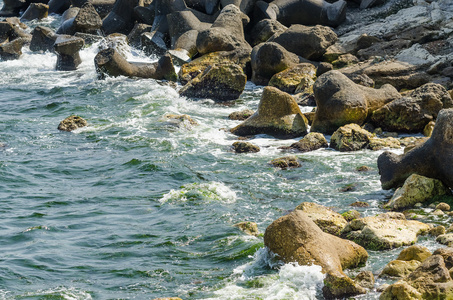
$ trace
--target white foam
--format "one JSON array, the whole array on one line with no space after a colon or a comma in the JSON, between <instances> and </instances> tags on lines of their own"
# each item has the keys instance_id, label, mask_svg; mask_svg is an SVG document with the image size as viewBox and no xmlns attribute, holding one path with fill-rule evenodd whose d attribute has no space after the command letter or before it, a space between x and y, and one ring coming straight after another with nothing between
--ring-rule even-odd
<instances>
[{"instance_id":1,"label":"white foam","mask_svg":"<svg viewBox=\"0 0 453 300\"><path fill-rule=\"evenodd\" d=\"M211 182L207 183L198 183L188 184L183 186L178 190L172 190L163 196L160 200L161 203L172 202L200 201L208 202L215 201L223 202L228 203L232 203L236 201L237 197L235 192L229 188L224 184L220 182Z\"/></svg>"}]
</instances>

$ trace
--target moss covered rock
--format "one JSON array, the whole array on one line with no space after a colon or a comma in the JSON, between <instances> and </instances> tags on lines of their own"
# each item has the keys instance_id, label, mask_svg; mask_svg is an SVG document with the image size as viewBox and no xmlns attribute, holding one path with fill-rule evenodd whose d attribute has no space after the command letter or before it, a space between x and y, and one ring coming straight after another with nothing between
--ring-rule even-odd
<instances>
[{"instance_id":1,"label":"moss covered rock","mask_svg":"<svg viewBox=\"0 0 453 300\"><path fill-rule=\"evenodd\" d=\"M231 130L232 133L240 136L244 136L260 134L268 134L278 138L290 138L300 136L307 134L307 124L308 122L301 112L299 107L292 96L273 87L265 87L257 111L250 117L242 123Z\"/></svg>"},{"instance_id":2,"label":"moss covered rock","mask_svg":"<svg viewBox=\"0 0 453 300\"><path fill-rule=\"evenodd\" d=\"M254 114L254 111L249 109L246 109L244 110L231 113L228 117L231 120L238 120L243 121L250 117L250 116Z\"/></svg>"},{"instance_id":3,"label":"moss covered rock","mask_svg":"<svg viewBox=\"0 0 453 300\"><path fill-rule=\"evenodd\" d=\"M87 126L87 121L81 117L79 116L72 116L68 117L59 123L58 130L67 131L69 132L77 129L80 128Z\"/></svg>"},{"instance_id":4,"label":"moss covered rock","mask_svg":"<svg viewBox=\"0 0 453 300\"><path fill-rule=\"evenodd\" d=\"M397 149L401 147L399 140L393 137L382 138L378 138L374 137L372 139L371 137L367 148L375 151L380 150L387 148L390 148Z\"/></svg>"},{"instance_id":5,"label":"moss covered rock","mask_svg":"<svg viewBox=\"0 0 453 300\"><path fill-rule=\"evenodd\" d=\"M282 169L295 168L300 167L301 165L297 157L293 156L284 156L286 157L281 157L273 160L269 163L275 167Z\"/></svg>"},{"instance_id":6,"label":"moss covered rock","mask_svg":"<svg viewBox=\"0 0 453 300\"><path fill-rule=\"evenodd\" d=\"M259 233L257 224L255 222L251 222L247 221L245 222L241 222L233 225L239 229L249 235L256 236L258 236Z\"/></svg>"},{"instance_id":7,"label":"moss covered rock","mask_svg":"<svg viewBox=\"0 0 453 300\"><path fill-rule=\"evenodd\" d=\"M417 203L423 203L427 201L432 200L435 196L450 195L451 193L448 187L446 186L439 180L426 177L415 174L413 174L407 178L402 187L397 189L392 197L385 207L395 210L412 207Z\"/></svg>"},{"instance_id":8,"label":"moss covered rock","mask_svg":"<svg viewBox=\"0 0 453 300\"><path fill-rule=\"evenodd\" d=\"M255 153L260 151L260 148L257 146L249 142L236 142L232 144L234 151L237 153Z\"/></svg>"},{"instance_id":9,"label":"moss covered rock","mask_svg":"<svg viewBox=\"0 0 453 300\"><path fill-rule=\"evenodd\" d=\"M330 147L336 150L344 152L345 151L357 151L366 148L370 142L371 137L372 139L372 134L367 131L363 129L357 124L349 124L339 128L332 134L330 143Z\"/></svg>"},{"instance_id":10,"label":"moss covered rock","mask_svg":"<svg viewBox=\"0 0 453 300\"><path fill-rule=\"evenodd\" d=\"M414 271L421 263L420 261L414 260L409 261L397 260L393 260L386 265L382 271L380 275L381 277L383 276L400 277L405 277Z\"/></svg>"},{"instance_id":11,"label":"moss covered rock","mask_svg":"<svg viewBox=\"0 0 453 300\"><path fill-rule=\"evenodd\" d=\"M316 79L316 68L313 64L307 63L301 63L276 74L272 76L270 80L268 85L273 86L285 92L292 94L299 93L313 94L313 85Z\"/></svg>"},{"instance_id":12,"label":"moss covered rock","mask_svg":"<svg viewBox=\"0 0 453 300\"><path fill-rule=\"evenodd\" d=\"M309 133L303 138L297 142L292 144L287 148L284 149L290 149L295 150L299 152L307 152L317 150L322 148L326 148L328 147L328 143L326 139L323 134L319 133L318 133L313 132Z\"/></svg>"}]
</instances>

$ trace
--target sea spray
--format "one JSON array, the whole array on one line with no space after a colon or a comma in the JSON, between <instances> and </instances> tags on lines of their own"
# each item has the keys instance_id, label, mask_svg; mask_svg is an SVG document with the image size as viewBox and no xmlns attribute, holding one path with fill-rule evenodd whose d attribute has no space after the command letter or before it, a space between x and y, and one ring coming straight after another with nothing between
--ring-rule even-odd
<instances>
[{"instance_id":1,"label":"sea spray","mask_svg":"<svg viewBox=\"0 0 453 300\"><path fill-rule=\"evenodd\" d=\"M168 193L163 196L160 201L161 203L172 202L177 202L196 201L207 202L216 201L228 203L232 203L236 201L236 193L230 189L224 184L220 182L210 182L208 183L195 183L183 185L179 190L172 190Z\"/></svg>"}]
</instances>

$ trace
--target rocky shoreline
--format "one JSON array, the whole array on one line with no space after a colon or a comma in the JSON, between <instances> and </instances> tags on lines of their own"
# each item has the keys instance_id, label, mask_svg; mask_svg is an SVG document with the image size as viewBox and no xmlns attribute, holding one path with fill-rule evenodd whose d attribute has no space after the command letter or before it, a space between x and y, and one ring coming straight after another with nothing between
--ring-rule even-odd
<instances>
[{"instance_id":1,"label":"rocky shoreline","mask_svg":"<svg viewBox=\"0 0 453 300\"><path fill-rule=\"evenodd\" d=\"M432 253L416 244L418 235L432 235L440 245L453 246L453 230L449 225L453 183L453 99L453 1L392 0L385 3L363 0L359 3L297 0L256 1L252 0L220 1L172 0L54 0L31 1L5 0L2 10L0 60L19 59L25 45L35 52L53 51L57 56L56 71L76 70L81 61L79 52L85 45L103 40L93 63L100 79L110 76L125 76L178 82L179 95L191 98L208 98L221 102L239 99L248 80L265 86L257 111L239 112L230 117L244 122L228 131L242 139L252 139L255 134L266 134L282 139L304 136L300 141L281 148L282 152L302 153L328 147L340 151L375 150L406 147L402 156L386 150L379 157L377 163L383 189L396 189L394 196L382 207L390 212L362 218L357 211L351 210L341 215L323 206L303 203L271 224L264 234L264 244L284 262L320 265L326 275L323 292L325 298L345 298L378 288L382 293L379 299L441 299L453 296L453 249L441 248ZM389 262L380 275L401 278L395 284L375 288L373 274L365 271L351 279L342 270L364 266L368 257L367 250L378 251L406 246L396 261ZM159 58L155 63L128 62L124 51L131 45ZM61 15L61 25L56 31L44 26L28 27L29 21L45 19L51 13ZM81 117L72 116L60 123L59 130L70 131L88 124ZM299 167L297 157L285 156L270 162L280 169ZM433 214L446 217L437 226L416 210L430 205L435 207ZM232 145L237 153L258 152L260 148L249 142L239 141ZM167 115L164 119L177 125L184 122L193 126L198 125L187 115ZM255 224L245 222L237 226L249 234L258 235ZM425 134L424 138L401 138L400 133ZM317 106L313 112L301 113L300 106ZM329 145L324 135L331 135ZM180 66L178 75L174 65Z\"/></svg>"}]
</instances>

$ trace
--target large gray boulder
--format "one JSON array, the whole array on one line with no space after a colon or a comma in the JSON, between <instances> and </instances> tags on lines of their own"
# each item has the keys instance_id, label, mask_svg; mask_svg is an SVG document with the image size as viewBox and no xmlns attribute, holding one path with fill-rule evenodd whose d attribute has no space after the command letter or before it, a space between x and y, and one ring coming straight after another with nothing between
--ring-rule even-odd
<instances>
[{"instance_id":1,"label":"large gray boulder","mask_svg":"<svg viewBox=\"0 0 453 300\"><path fill-rule=\"evenodd\" d=\"M268 40L268 42L274 42L279 44L289 51L309 60L320 60L326 51L326 49L337 41L337 35L330 27L318 25L314 26L297 25L293 25L283 32L277 33Z\"/></svg>"},{"instance_id":2,"label":"large gray boulder","mask_svg":"<svg viewBox=\"0 0 453 300\"><path fill-rule=\"evenodd\" d=\"M299 107L292 96L279 90L276 88L267 86L269 87L265 87L257 110L252 116L231 130L232 133L240 136L244 136L260 134L267 134L279 138L290 138L300 136L307 134L307 126L308 122L302 113Z\"/></svg>"},{"instance_id":3,"label":"large gray boulder","mask_svg":"<svg viewBox=\"0 0 453 300\"><path fill-rule=\"evenodd\" d=\"M387 131L410 132L422 132L426 125L431 121L435 120L438 114L441 109L453 107L453 101L447 90L441 84L432 83L428 83L410 92L404 97L391 102L373 112L371 119L375 126Z\"/></svg>"},{"instance_id":4,"label":"large gray boulder","mask_svg":"<svg viewBox=\"0 0 453 300\"><path fill-rule=\"evenodd\" d=\"M453 188L453 161L452 157L453 151L453 108L441 110L438 116L437 121L431 136L426 142L417 146L403 155L398 155L394 153L386 151L379 156L377 162L379 170L381 183L384 189L388 189L401 186L410 175L415 173L426 177L439 179L450 188Z\"/></svg>"},{"instance_id":5,"label":"large gray boulder","mask_svg":"<svg viewBox=\"0 0 453 300\"><path fill-rule=\"evenodd\" d=\"M311 131L326 133L331 133L341 126L352 123L362 125L372 112L390 102L401 97L397 90L390 85L385 85L378 89L366 87L357 84L338 71L333 70L325 73L319 76L313 87L317 108Z\"/></svg>"}]
</instances>

